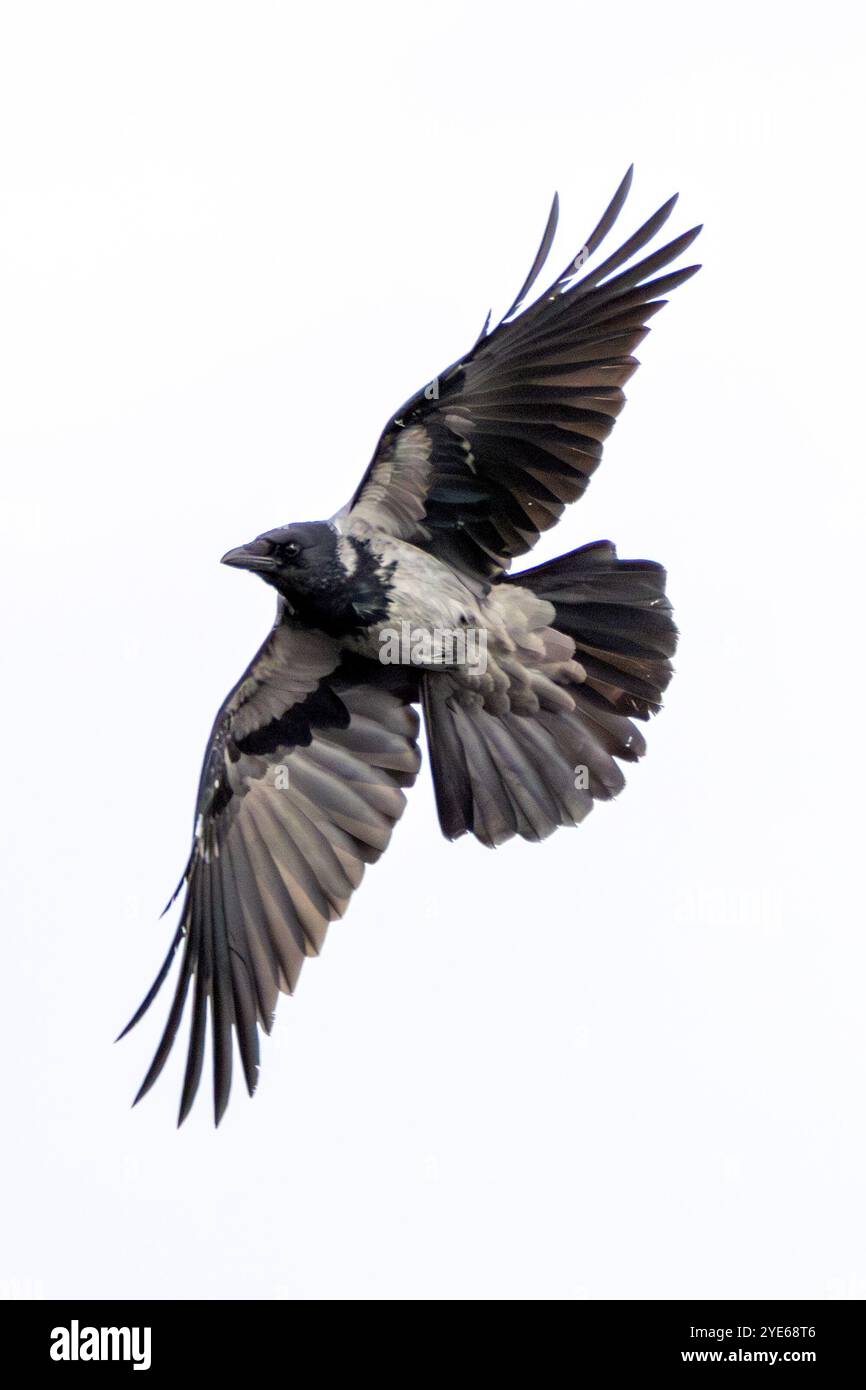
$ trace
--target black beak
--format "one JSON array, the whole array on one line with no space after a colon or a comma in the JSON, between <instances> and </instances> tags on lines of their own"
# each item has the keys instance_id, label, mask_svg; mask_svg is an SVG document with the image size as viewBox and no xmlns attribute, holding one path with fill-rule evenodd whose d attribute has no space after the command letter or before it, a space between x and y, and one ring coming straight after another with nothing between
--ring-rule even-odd
<instances>
[{"instance_id":1,"label":"black beak","mask_svg":"<svg viewBox=\"0 0 866 1390\"><path fill-rule=\"evenodd\" d=\"M276 570L279 564L274 556L274 547L270 541L259 539L229 551L222 557L221 563L234 567L243 568L254 572L267 573Z\"/></svg>"}]
</instances>

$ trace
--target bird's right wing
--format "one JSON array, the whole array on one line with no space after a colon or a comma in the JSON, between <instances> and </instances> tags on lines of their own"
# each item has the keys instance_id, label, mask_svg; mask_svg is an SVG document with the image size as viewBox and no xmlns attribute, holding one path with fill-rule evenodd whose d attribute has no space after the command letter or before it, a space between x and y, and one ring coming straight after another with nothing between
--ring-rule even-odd
<instances>
[{"instance_id":1,"label":"bird's right wing","mask_svg":"<svg viewBox=\"0 0 866 1390\"><path fill-rule=\"evenodd\" d=\"M207 750L199 789L194 844L181 886L185 891L180 926L160 974L124 1033L142 1017L165 980L178 946L183 942L181 972L162 1038L136 1100L147 1092L160 1074L179 1029L190 984L194 982L191 1031L179 1118L181 1123L192 1105L201 1077L209 1008L213 1047L215 1120L220 1121L230 1094L234 1029L248 1090L252 1094L258 1074L258 1023L269 1032L278 991L293 991L305 955L319 954L329 922L342 915L368 864L380 858L405 805L403 788L413 783L420 764L414 678L379 663L341 658L336 642L322 633L282 624L276 626L217 716Z\"/></svg>"}]
</instances>

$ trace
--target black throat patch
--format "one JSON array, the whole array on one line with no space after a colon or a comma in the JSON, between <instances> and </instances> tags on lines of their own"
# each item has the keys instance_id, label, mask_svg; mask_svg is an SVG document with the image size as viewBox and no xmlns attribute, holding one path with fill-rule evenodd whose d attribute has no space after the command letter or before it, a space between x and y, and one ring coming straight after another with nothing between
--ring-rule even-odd
<instances>
[{"instance_id":1,"label":"black throat patch","mask_svg":"<svg viewBox=\"0 0 866 1390\"><path fill-rule=\"evenodd\" d=\"M329 635L339 638L362 634L366 629L387 619L396 561L383 565L377 558L368 540L351 537L346 538L354 553L355 563L350 571L338 551L339 536L334 530L322 527L322 535L316 534L316 544L308 548L306 564L295 573L287 575L279 587L295 616Z\"/></svg>"},{"instance_id":2,"label":"black throat patch","mask_svg":"<svg viewBox=\"0 0 866 1390\"><path fill-rule=\"evenodd\" d=\"M394 588L393 578L397 563L393 561L383 565L375 555L369 541L351 536L347 538L357 557L357 563L353 573L348 578L351 594L351 603L357 617L358 631L383 623L390 615L390 596Z\"/></svg>"}]
</instances>

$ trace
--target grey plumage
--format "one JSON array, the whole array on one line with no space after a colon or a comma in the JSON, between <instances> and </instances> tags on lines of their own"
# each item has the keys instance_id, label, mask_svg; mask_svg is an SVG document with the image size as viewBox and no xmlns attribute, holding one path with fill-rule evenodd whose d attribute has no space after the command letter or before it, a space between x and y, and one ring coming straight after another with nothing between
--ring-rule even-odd
<instances>
[{"instance_id":1,"label":"grey plumage","mask_svg":"<svg viewBox=\"0 0 866 1390\"><path fill-rule=\"evenodd\" d=\"M559 208L555 199L535 262L509 312L462 357L391 417L352 501L330 521L283 526L228 554L224 562L257 571L279 593L275 627L224 703L213 726L199 788L193 847L183 878L180 922L168 958L126 1033L150 1006L182 944L180 975L164 1032L137 1099L151 1088L165 1064L192 990L191 1029L179 1118L186 1118L200 1081L210 1017L216 1122L229 1101L235 1036L247 1089L256 1088L260 1027L269 1032L279 991L293 992L304 957L320 953L329 923L343 914L365 871L385 850L420 765L417 704L424 708L440 824L450 839L468 832L491 847L515 836L541 841L558 826L579 824L597 799L609 799L624 785L620 764L642 756L645 741L632 721L657 711L670 676L676 636L662 567L650 561L620 561L611 542L597 542L518 575L507 571L585 490L625 399L622 387L639 365L632 354L667 295L699 267L661 272L692 243L697 227L631 264L663 226L676 203L672 198L613 254L593 269L588 264L622 209L631 181L631 169L577 257L535 302L524 308L552 244ZM422 631L483 632L486 664L482 667L437 654L391 666L381 662L383 635L404 623Z\"/></svg>"}]
</instances>

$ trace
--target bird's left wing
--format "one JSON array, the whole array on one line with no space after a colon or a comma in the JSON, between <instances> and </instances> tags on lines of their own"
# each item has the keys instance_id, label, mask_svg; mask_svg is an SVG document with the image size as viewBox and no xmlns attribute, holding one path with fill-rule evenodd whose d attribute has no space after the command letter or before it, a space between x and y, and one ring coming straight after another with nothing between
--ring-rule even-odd
<instances>
[{"instance_id":1,"label":"bird's left wing","mask_svg":"<svg viewBox=\"0 0 866 1390\"><path fill-rule=\"evenodd\" d=\"M143 1016L167 976L178 946L183 943L180 975L164 1032L136 1101L148 1091L161 1072L177 1034L191 983L193 987L192 1023L178 1123L187 1116L201 1079L208 1014L211 1022L215 1119L218 1124L229 1098L234 1030L247 1087L251 1095L259 1073L258 1023L269 1033L278 991L292 992L305 956L319 953L329 922L342 915L369 862L379 859L405 806L403 788L413 783L419 767L418 718L410 703L418 692L398 669L341 657L336 642L324 634L280 623L274 629L217 716L206 753L199 790L193 848L180 888L185 890L180 925L160 974L124 1034Z\"/></svg>"},{"instance_id":2,"label":"bird's left wing","mask_svg":"<svg viewBox=\"0 0 866 1390\"><path fill-rule=\"evenodd\" d=\"M409 400L387 424L363 480L337 524L369 524L429 551L466 572L494 577L527 551L585 489L625 399L622 388L639 364L632 353L647 334L649 319L664 305L666 295L698 270L691 266L659 274L689 246L701 228L690 230L634 262L668 219L677 199L670 199L613 253L595 266L591 259L619 216L631 184L631 169L579 253L546 292L527 308L522 307L547 257L558 219L556 199L532 268L513 305L496 328L484 331L472 349Z\"/></svg>"}]
</instances>

